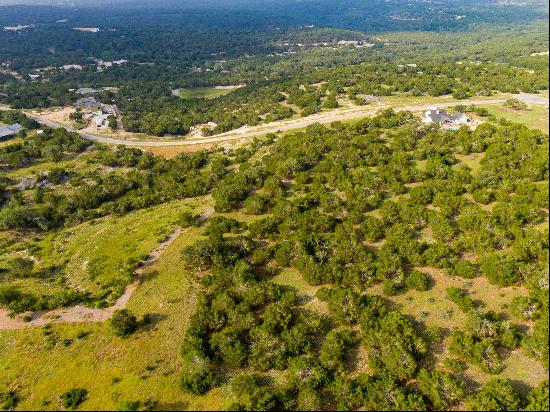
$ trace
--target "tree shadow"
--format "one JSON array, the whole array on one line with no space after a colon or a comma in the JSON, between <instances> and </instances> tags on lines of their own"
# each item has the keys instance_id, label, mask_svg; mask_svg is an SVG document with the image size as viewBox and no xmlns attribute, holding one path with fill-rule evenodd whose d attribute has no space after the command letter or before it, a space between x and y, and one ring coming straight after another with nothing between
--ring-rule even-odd
<instances>
[{"instance_id":1,"label":"tree shadow","mask_svg":"<svg viewBox=\"0 0 550 412\"><path fill-rule=\"evenodd\" d=\"M465 373L458 373L457 376L460 380L464 382L468 391L468 392L472 393L477 391L481 386L481 384L477 382L470 376Z\"/></svg>"},{"instance_id":2,"label":"tree shadow","mask_svg":"<svg viewBox=\"0 0 550 412\"><path fill-rule=\"evenodd\" d=\"M142 274L141 274L139 278L142 282L147 282L156 279L159 275L159 271L157 270L153 270L151 271L146 271Z\"/></svg>"},{"instance_id":3,"label":"tree shadow","mask_svg":"<svg viewBox=\"0 0 550 412\"><path fill-rule=\"evenodd\" d=\"M531 391L531 387L526 383L522 381L512 379L510 382L512 386L520 395L524 397Z\"/></svg>"},{"instance_id":4,"label":"tree shadow","mask_svg":"<svg viewBox=\"0 0 550 412\"><path fill-rule=\"evenodd\" d=\"M143 317L139 323L140 330L141 329L147 331L154 329L158 323L159 323L167 318L167 316L163 314L153 313L148 313L143 316Z\"/></svg>"}]
</instances>

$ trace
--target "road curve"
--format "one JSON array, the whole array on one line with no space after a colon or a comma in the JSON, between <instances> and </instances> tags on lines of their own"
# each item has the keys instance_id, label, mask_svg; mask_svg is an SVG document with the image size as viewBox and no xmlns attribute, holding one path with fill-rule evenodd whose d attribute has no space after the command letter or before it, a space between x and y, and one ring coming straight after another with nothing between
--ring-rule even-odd
<instances>
[{"instance_id":1,"label":"road curve","mask_svg":"<svg viewBox=\"0 0 550 412\"><path fill-rule=\"evenodd\" d=\"M134 141L105 137L82 132L69 128L58 123L47 120L28 112L24 112L28 117L50 128L64 128L70 131L78 133L82 138L99 143L140 147L161 147L209 144L249 138L279 131L285 131L302 128L315 123L327 124L336 121L352 120L374 115L377 111L392 107L388 106L375 109L367 107L360 107L349 109L343 109L318 114L299 119L288 120L270 123L255 127L249 130L237 131L232 131L205 138L171 141ZM475 100L466 100L434 103L423 105L417 105L394 108L395 111L418 111L425 110L435 107L447 107L459 105L474 105L497 104L505 102L506 98ZM526 103L548 105L548 99L537 95L525 94L515 94L513 97ZM0 106L0 110L9 108Z\"/></svg>"}]
</instances>

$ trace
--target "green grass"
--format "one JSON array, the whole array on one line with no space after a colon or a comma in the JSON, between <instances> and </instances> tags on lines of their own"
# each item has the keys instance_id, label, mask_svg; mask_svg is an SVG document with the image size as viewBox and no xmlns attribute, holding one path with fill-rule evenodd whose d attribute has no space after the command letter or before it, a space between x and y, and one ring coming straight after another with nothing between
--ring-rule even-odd
<instances>
[{"instance_id":1,"label":"green grass","mask_svg":"<svg viewBox=\"0 0 550 412\"><path fill-rule=\"evenodd\" d=\"M307 283L295 268L285 268L271 280L275 283L284 286L295 292L302 307L322 313L327 313L328 311L326 303L321 301L316 298L316 293L322 286L312 286Z\"/></svg>"},{"instance_id":2,"label":"green grass","mask_svg":"<svg viewBox=\"0 0 550 412\"><path fill-rule=\"evenodd\" d=\"M547 133L549 132L549 115L548 110L542 105L528 105L528 110L515 110L508 108L501 104L499 105L487 105L489 112L499 118L504 118L510 121L523 124L529 128L538 129Z\"/></svg>"},{"instance_id":3,"label":"green grass","mask_svg":"<svg viewBox=\"0 0 550 412\"><path fill-rule=\"evenodd\" d=\"M110 217L89 222L64 230L43 242L40 257L49 263L60 262L66 262L65 276L71 286L94 293L98 293L101 287L115 281L124 280L128 273L128 269L143 259L178 226L177 218L180 212L186 208L200 204L201 199L188 201L174 201L158 206L133 212L121 217Z\"/></svg>"},{"instance_id":4,"label":"green grass","mask_svg":"<svg viewBox=\"0 0 550 412\"><path fill-rule=\"evenodd\" d=\"M212 391L205 396L199 397L184 394L179 387L179 375L181 371L179 349L190 315L194 311L197 288L186 271L182 270L181 248L194 242L202 234L203 228L188 228L164 252L146 274L145 280L138 288L129 301L128 308L140 319L145 313L153 314L157 320L147 329L143 329L126 339L115 337L106 323L52 325L51 330L58 340L53 347L48 346L48 339L40 328L15 331L0 331L0 392L10 388L18 389L20 400L19 409L36 410L57 410L62 407L58 399L61 393L76 386L88 389L88 398L78 409L117 410L122 401L146 401L149 397L158 403L159 410L213 410L225 407L229 395L224 387ZM85 339L76 338L77 332L89 332ZM69 346L63 346L62 339L73 339ZM204 210L197 205L197 213Z\"/></svg>"},{"instance_id":5,"label":"green grass","mask_svg":"<svg viewBox=\"0 0 550 412\"><path fill-rule=\"evenodd\" d=\"M454 99L451 95L446 95L434 97L425 95L421 96L414 96L404 93L395 93L394 95L381 97L381 103L395 107L425 105L451 102L455 100L457 105L462 104L463 100ZM500 98L504 98L509 96L499 94L492 96L477 96L469 99L481 100Z\"/></svg>"},{"instance_id":6,"label":"green grass","mask_svg":"<svg viewBox=\"0 0 550 412\"><path fill-rule=\"evenodd\" d=\"M180 89L178 95L181 99L197 99L202 98L211 99L219 97L227 94L233 91L237 87L233 88L226 88L222 89L213 87L198 87L200 88L188 89Z\"/></svg>"},{"instance_id":7,"label":"green grass","mask_svg":"<svg viewBox=\"0 0 550 412\"><path fill-rule=\"evenodd\" d=\"M127 285L131 280L131 274L137 265L141 261L178 226L177 220L180 212L189 208L204 209L208 198L197 198L192 200L174 201L158 206L133 212L121 217L110 216L63 229L38 240L27 239L10 247L11 253L5 253L0 259L0 267L5 267L5 262L17 254L31 256L36 260L36 269L64 265L52 279L3 280L2 286L21 286L23 290L42 295L51 295L59 291L62 283L72 288L89 292L96 297L103 291L111 292L114 285ZM108 298L109 303L117 297L117 292Z\"/></svg>"},{"instance_id":8,"label":"green grass","mask_svg":"<svg viewBox=\"0 0 550 412\"><path fill-rule=\"evenodd\" d=\"M481 167L480 161L484 158L485 153L472 153L465 155L455 154L456 159L460 161L452 167L455 169L459 169L462 165L466 165L472 170L472 174L477 174Z\"/></svg>"}]
</instances>

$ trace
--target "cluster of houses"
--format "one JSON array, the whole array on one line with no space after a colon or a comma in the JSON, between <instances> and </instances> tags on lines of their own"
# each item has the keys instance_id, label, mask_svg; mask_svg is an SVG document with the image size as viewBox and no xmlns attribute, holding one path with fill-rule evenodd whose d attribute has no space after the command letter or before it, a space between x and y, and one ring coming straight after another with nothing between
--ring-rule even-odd
<instances>
[{"instance_id":1,"label":"cluster of houses","mask_svg":"<svg viewBox=\"0 0 550 412\"><path fill-rule=\"evenodd\" d=\"M307 43L293 43L286 41L278 42L278 47L300 47L298 48L307 47L330 47L334 49L339 48L335 46L353 46L357 48L367 48L374 47L376 44L361 40L340 40L336 42L332 41L319 42Z\"/></svg>"},{"instance_id":2,"label":"cluster of houses","mask_svg":"<svg viewBox=\"0 0 550 412\"><path fill-rule=\"evenodd\" d=\"M425 123L436 123L445 126L458 126L465 125L471 123L471 119L463 113L459 112L450 113L443 109L437 109L436 108L425 111L422 118Z\"/></svg>"},{"instance_id":3,"label":"cluster of houses","mask_svg":"<svg viewBox=\"0 0 550 412\"><path fill-rule=\"evenodd\" d=\"M125 59L120 59L112 61L105 61L101 59L89 58L93 63L93 65L89 64L67 64L60 67L59 68L50 66L49 67L37 68L35 69L28 75L31 80L39 80L41 77L46 78L46 74L51 71L58 69L66 71L75 70L82 71L85 66L91 66L95 65L97 71L101 72L107 68L110 68L116 66L121 66L130 62Z\"/></svg>"}]
</instances>

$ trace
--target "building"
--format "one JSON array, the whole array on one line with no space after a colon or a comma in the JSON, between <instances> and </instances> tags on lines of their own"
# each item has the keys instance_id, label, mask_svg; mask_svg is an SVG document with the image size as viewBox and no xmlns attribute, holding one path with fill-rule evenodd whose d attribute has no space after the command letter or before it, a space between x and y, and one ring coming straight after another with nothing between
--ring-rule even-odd
<instances>
[{"instance_id":1,"label":"building","mask_svg":"<svg viewBox=\"0 0 550 412\"><path fill-rule=\"evenodd\" d=\"M469 123L470 119L463 113L457 112L450 114L446 110L440 109L431 109L424 112L423 119L424 123L438 123L444 125L461 125Z\"/></svg>"},{"instance_id":2,"label":"building","mask_svg":"<svg viewBox=\"0 0 550 412\"><path fill-rule=\"evenodd\" d=\"M76 27L72 29L74 30L83 32L87 32L96 33L100 31L100 29L96 27Z\"/></svg>"},{"instance_id":3,"label":"building","mask_svg":"<svg viewBox=\"0 0 550 412\"><path fill-rule=\"evenodd\" d=\"M35 27L34 25L19 25L15 26L5 26L2 28L6 31L13 31L15 32L25 30L25 29Z\"/></svg>"},{"instance_id":4,"label":"building","mask_svg":"<svg viewBox=\"0 0 550 412\"><path fill-rule=\"evenodd\" d=\"M98 91L92 88L80 88L76 90L76 93L79 94L83 95L88 94L94 94Z\"/></svg>"},{"instance_id":5,"label":"building","mask_svg":"<svg viewBox=\"0 0 550 412\"><path fill-rule=\"evenodd\" d=\"M82 66L78 64L68 64L61 67L65 70L72 70L70 69L78 70L82 70Z\"/></svg>"},{"instance_id":6,"label":"building","mask_svg":"<svg viewBox=\"0 0 550 412\"><path fill-rule=\"evenodd\" d=\"M13 137L14 136L24 128L19 124L17 123L15 124L9 125L4 127L0 127L0 139L5 139L9 137Z\"/></svg>"},{"instance_id":7,"label":"building","mask_svg":"<svg viewBox=\"0 0 550 412\"><path fill-rule=\"evenodd\" d=\"M85 98L81 98L76 101L75 104L76 107L94 112L100 110L102 105L98 102L92 97L87 97Z\"/></svg>"},{"instance_id":8,"label":"building","mask_svg":"<svg viewBox=\"0 0 550 412\"><path fill-rule=\"evenodd\" d=\"M107 127L109 124L109 115L107 112L106 114L104 110L99 110L93 114L95 119L96 125L98 128Z\"/></svg>"}]
</instances>

